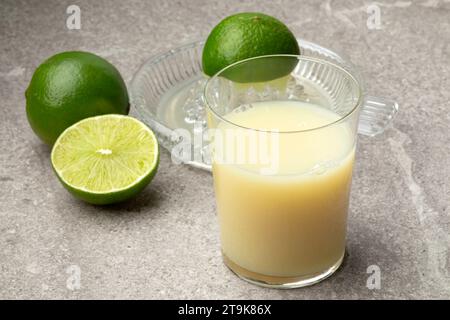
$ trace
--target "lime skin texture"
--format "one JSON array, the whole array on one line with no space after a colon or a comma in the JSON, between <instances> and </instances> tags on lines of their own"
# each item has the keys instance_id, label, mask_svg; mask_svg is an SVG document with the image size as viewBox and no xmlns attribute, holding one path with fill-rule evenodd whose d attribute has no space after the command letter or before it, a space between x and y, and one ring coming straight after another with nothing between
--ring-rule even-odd
<instances>
[{"instance_id":1,"label":"lime skin texture","mask_svg":"<svg viewBox=\"0 0 450 320\"><path fill-rule=\"evenodd\" d=\"M211 32L207 39L203 50L202 61L203 70L206 75L212 76L231 64L253 57L278 54L299 55L300 49L297 40L291 31L280 21L273 17L261 13L247 12L230 16L221 21ZM255 69L250 76L248 71L243 75L239 75L242 71L237 70L223 75L232 80L238 82L258 82L271 80L288 74L296 66L292 64L293 58L291 62L286 63L286 61L269 66L259 65L255 62Z\"/></svg>"},{"instance_id":2,"label":"lime skin texture","mask_svg":"<svg viewBox=\"0 0 450 320\"><path fill-rule=\"evenodd\" d=\"M70 51L56 54L45 61L37 68L25 93L27 117L31 127L38 137L48 145L53 145L60 134L71 125L85 118L109 113L126 115L129 111L129 99L125 83L119 72L114 66L104 59L91 53L78 51Z\"/></svg>"}]
</instances>

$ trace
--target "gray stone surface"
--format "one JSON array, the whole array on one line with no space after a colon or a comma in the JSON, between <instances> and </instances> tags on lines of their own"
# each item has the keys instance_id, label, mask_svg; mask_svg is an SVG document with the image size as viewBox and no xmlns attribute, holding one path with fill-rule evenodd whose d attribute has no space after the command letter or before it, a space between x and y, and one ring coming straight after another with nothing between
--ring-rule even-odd
<instances>
[{"instance_id":1,"label":"gray stone surface","mask_svg":"<svg viewBox=\"0 0 450 320\"><path fill-rule=\"evenodd\" d=\"M0 298L224 298L299 299L324 298L450 298L450 218L449 214L450 184L450 4L448 0L381 1L381 30L369 30L366 24L368 2L354 1L156 1L75 1L81 8L82 30L68 30L65 25L67 7L72 1L30 1L3 0L0 9L0 95L1 99L0 138ZM374 94L394 98L400 103L401 110L392 128L377 138L360 137L352 191L348 241L348 257L343 266L333 277L313 287L287 291L264 289L242 282L223 266L221 259L211 175L206 172L171 163L168 153L163 152L159 171L153 183L138 197L124 204L102 208L88 205L74 199L62 188L52 172L49 161L49 150L33 134L26 120L24 91L34 70L43 59L59 51L77 49L95 52L115 64L128 82L141 63L153 55L194 40L205 38L212 26L228 14L250 10L266 12L284 20L295 34L346 54L364 73L369 91ZM369 290L366 286L368 266L376 264L381 268L381 289ZM71 265L81 269L81 287L75 291L67 288Z\"/></svg>"}]
</instances>

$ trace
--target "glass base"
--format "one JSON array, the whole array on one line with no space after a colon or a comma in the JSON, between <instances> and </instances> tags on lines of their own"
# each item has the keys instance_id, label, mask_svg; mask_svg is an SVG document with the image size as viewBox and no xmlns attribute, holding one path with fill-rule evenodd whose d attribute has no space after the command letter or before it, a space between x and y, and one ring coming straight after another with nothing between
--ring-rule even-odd
<instances>
[{"instance_id":1,"label":"glass base","mask_svg":"<svg viewBox=\"0 0 450 320\"><path fill-rule=\"evenodd\" d=\"M293 289L313 285L331 276L341 265L344 259L345 251L340 259L333 265L329 268L319 273L296 277L280 277L264 275L250 271L238 265L231 260L224 254L222 253L225 265L235 274L240 278L250 283L263 287L279 289Z\"/></svg>"}]
</instances>

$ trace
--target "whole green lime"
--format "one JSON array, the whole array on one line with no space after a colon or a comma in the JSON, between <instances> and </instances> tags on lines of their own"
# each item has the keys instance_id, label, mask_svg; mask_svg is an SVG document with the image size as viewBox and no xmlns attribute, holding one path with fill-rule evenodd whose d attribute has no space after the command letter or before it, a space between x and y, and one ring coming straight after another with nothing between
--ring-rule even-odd
<instances>
[{"instance_id":1,"label":"whole green lime","mask_svg":"<svg viewBox=\"0 0 450 320\"><path fill-rule=\"evenodd\" d=\"M125 83L117 69L106 60L92 53L75 51L58 53L49 58L36 69L25 93L26 101L26 109L28 120L33 130L45 143L52 145L63 131L73 124L85 118L106 114L129 114L129 100Z\"/></svg>"},{"instance_id":2,"label":"whole green lime","mask_svg":"<svg viewBox=\"0 0 450 320\"><path fill-rule=\"evenodd\" d=\"M300 54L299 46L295 37L285 24L273 17L260 13L240 13L228 17L221 21L211 32L206 41L203 51L202 60L203 70L206 75L212 76L229 65L242 60L259 56L279 54L287 54L296 55ZM229 75L228 77L240 82L249 82L255 80L264 81L288 74L293 68L292 63L276 64L269 66L258 68L253 72L253 78L246 78L242 76Z\"/></svg>"}]
</instances>

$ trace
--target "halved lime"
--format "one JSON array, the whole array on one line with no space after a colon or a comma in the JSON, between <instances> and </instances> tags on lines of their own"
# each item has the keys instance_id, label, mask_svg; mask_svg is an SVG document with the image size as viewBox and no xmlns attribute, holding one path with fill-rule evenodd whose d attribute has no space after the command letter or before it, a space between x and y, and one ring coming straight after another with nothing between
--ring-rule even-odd
<instances>
[{"instance_id":1,"label":"halved lime","mask_svg":"<svg viewBox=\"0 0 450 320\"><path fill-rule=\"evenodd\" d=\"M209 35L204 46L202 56L202 65L204 73L208 76L212 76L232 64L249 58L268 55L283 54L300 55L300 48L294 35L284 23L271 16L256 12L243 12L229 16L216 25ZM257 59L243 64L239 64L234 67L223 72L222 76L235 82L245 83L254 82L263 82L276 79L289 74L295 67L298 61L294 58L290 59L273 57L268 65L266 60Z\"/></svg>"},{"instance_id":2,"label":"halved lime","mask_svg":"<svg viewBox=\"0 0 450 320\"><path fill-rule=\"evenodd\" d=\"M137 119L127 116L110 114L88 118L76 123L68 128L59 136L52 149L51 160L53 167L62 184L75 196L87 202L94 204L108 204L127 200L145 188L156 173L159 161L159 152L157 140L153 132L145 125Z\"/></svg>"}]
</instances>

